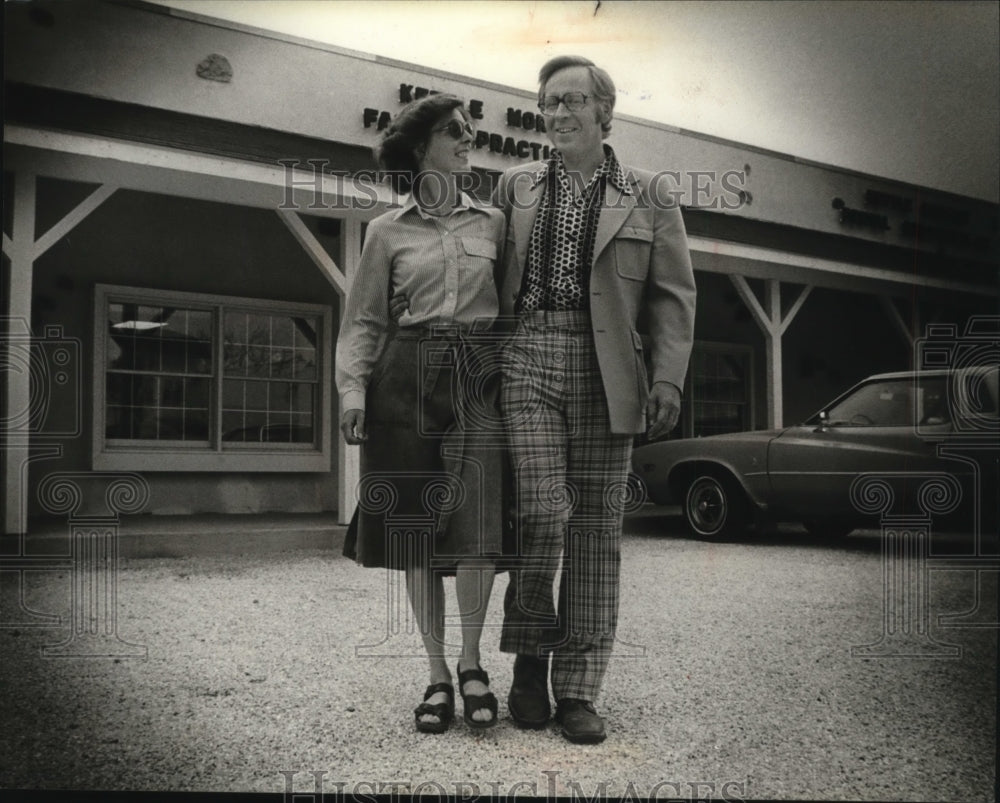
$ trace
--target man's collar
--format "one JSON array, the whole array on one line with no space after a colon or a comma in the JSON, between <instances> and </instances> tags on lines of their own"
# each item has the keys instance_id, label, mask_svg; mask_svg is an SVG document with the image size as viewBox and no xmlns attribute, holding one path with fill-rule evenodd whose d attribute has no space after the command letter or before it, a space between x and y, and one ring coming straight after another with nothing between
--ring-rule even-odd
<instances>
[{"instance_id":1,"label":"man's collar","mask_svg":"<svg viewBox=\"0 0 1000 803\"><path fill-rule=\"evenodd\" d=\"M626 175L622 166L610 146L605 146L606 150L607 158L604 165L607 169L607 177L610 182L622 195L631 196L633 192L631 185Z\"/></svg>"},{"instance_id":2,"label":"man's collar","mask_svg":"<svg viewBox=\"0 0 1000 803\"><path fill-rule=\"evenodd\" d=\"M531 189L534 189L544 182L547 175L550 169L556 169L558 164L562 159L561 155L558 150L553 149L550 153L549 157L534 174Z\"/></svg>"},{"instance_id":3,"label":"man's collar","mask_svg":"<svg viewBox=\"0 0 1000 803\"><path fill-rule=\"evenodd\" d=\"M605 175L614 187L624 195L632 195L633 191L624 171L611 146L605 143L603 145L605 160L598 169L598 173ZM552 149L548 160L536 171L532 185L533 190L544 182L550 170L558 170L560 165L565 166L562 155L557 149Z\"/></svg>"}]
</instances>

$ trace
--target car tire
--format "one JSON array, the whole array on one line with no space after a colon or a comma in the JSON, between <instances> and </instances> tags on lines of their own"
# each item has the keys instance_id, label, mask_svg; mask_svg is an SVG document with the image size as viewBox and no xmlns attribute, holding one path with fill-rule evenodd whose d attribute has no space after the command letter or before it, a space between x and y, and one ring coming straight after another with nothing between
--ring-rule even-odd
<instances>
[{"instance_id":1,"label":"car tire","mask_svg":"<svg viewBox=\"0 0 1000 803\"><path fill-rule=\"evenodd\" d=\"M748 506L745 494L732 479L709 473L696 475L687 488L684 500L683 513L688 526L694 535L703 539L727 539L744 534L748 523Z\"/></svg>"},{"instance_id":2,"label":"car tire","mask_svg":"<svg viewBox=\"0 0 1000 803\"><path fill-rule=\"evenodd\" d=\"M831 519L813 520L809 520L804 523L807 532L814 537L826 540L839 540L847 537L857 526L853 523L842 519L830 518Z\"/></svg>"}]
</instances>

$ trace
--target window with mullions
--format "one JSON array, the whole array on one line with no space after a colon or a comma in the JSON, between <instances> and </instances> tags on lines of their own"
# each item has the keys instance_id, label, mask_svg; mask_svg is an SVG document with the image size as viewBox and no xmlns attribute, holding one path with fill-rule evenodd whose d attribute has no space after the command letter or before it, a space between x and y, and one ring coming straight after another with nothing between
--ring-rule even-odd
<instances>
[{"instance_id":1,"label":"window with mullions","mask_svg":"<svg viewBox=\"0 0 1000 803\"><path fill-rule=\"evenodd\" d=\"M690 366L689 394L686 412L689 419L687 437L697 437L749 430L752 426L751 404L752 350L737 345L698 343L693 348Z\"/></svg>"},{"instance_id":2,"label":"window with mullions","mask_svg":"<svg viewBox=\"0 0 1000 803\"><path fill-rule=\"evenodd\" d=\"M111 301L107 306L108 337L106 343L106 402L105 435L108 440L144 441L187 441L208 443L209 438L211 376L213 372L212 341L213 313L208 310L143 305Z\"/></svg>"},{"instance_id":3,"label":"window with mullions","mask_svg":"<svg viewBox=\"0 0 1000 803\"><path fill-rule=\"evenodd\" d=\"M693 346L677 425L672 432L660 439L681 439L750 430L753 426L753 352L751 347L735 344L696 341ZM637 437L636 446L648 442L644 434ZM652 371L649 361L650 349L646 347L647 373Z\"/></svg>"},{"instance_id":4,"label":"window with mullions","mask_svg":"<svg viewBox=\"0 0 1000 803\"><path fill-rule=\"evenodd\" d=\"M223 440L230 442L267 442L312 443L317 378L316 321L308 318L234 311L224 313L223 336L223 396L222 419Z\"/></svg>"},{"instance_id":5,"label":"window with mullions","mask_svg":"<svg viewBox=\"0 0 1000 803\"><path fill-rule=\"evenodd\" d=\"M95 329L95 468L166 470L329 470L330 405L322 380L331 376L331 350L325 344L330 328L330 309L321 306L98 286Z\"/></svg>"}]
</instances>

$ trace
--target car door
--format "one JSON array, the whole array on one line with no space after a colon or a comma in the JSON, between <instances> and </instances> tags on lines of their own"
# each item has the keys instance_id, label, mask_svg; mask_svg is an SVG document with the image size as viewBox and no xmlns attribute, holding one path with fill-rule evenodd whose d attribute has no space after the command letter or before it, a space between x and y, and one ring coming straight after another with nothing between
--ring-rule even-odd
<instances>
[{"instance_id":1,"label":"car door","mask_svg":"<svg viewBox=\"0 0 1000 803\"><path fill-rule=\"evenodd\" d=\"M916 386L912 377L867 381L830 406L829 410L804 425L787 429L771 443L767 459L774 506L786 512L804 518L857 515L850 496L850 486L860 474L881 473L895 476L888 480L895 497L894 512L917 512L915 492L922 479L917 474L943 470L935 442L918 437L914 421L931 399L926 388ZM938 392L944 396L943 381Z\"/></svg>"}]
</instances>

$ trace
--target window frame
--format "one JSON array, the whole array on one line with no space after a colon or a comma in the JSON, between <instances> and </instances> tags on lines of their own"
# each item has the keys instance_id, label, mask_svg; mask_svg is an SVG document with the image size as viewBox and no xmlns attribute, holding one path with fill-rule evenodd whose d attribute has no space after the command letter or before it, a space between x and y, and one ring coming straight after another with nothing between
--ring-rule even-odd
<instances>
[{"instance_id":1,"label":"window frame","mask_svg":"<svg viewBox=\"0 0 1000 803\"><path fill-rule=\"evenodd\" d=\"M332 307L324 305L246 297L217 295L103 284L96 284L94 295L92 438L91 464L94 470L125 470L171 472L327 472L331 471L332 381ZM209 443L178 441L141 441L129 444L121 440L109 441L105 434L109 304L116 302L149 306L174 306L211 311L214 317L212 337L213 371L210 378ZM271 315L307 316L318 320L316 397L314 405L314 439L312 444L263 442L225 442L222 438L223 382L225 378L222 356L224 313L230 309Z\"/></svg>"},{"instance_id":2,"label":"window frame","mask_svg":"<svg viewBox=\"0 0 1000 803\"><path fill-rule=\"evenodd\" d=\"M695 438L694 405L701 400L695 398L693 362L696 353L718 353L736 355L746 359L747 370L746 399L743 403L745 414L745 429L735 431L749 431L755 429L756 415L755 402L756 396L755 379L755 354L752 345L740 343L696 340L693 344L689 369L686 378L681 412L683 432L678 434L680 438Z\"/></svg>"}]
</instances>

